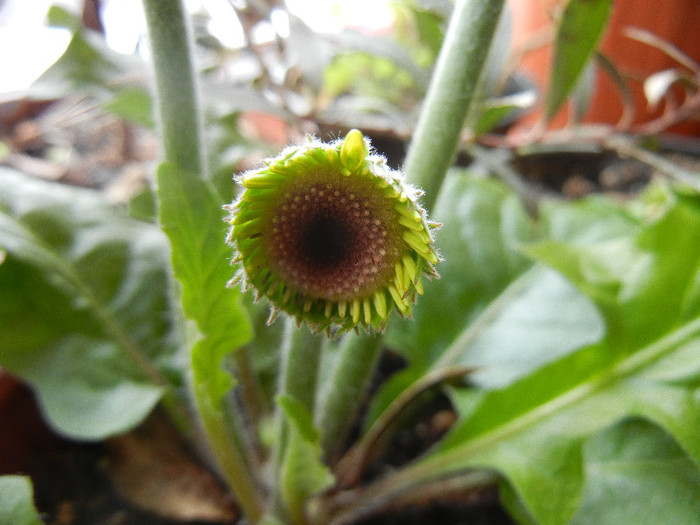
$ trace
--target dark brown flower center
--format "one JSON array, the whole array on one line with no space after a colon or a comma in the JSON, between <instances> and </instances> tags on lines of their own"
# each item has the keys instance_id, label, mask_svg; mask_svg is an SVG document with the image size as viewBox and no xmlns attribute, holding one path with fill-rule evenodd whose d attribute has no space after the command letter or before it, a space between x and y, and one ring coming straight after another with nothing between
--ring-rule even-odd
<instances>
[{"instance_id":1,"label":"dark brown flower center","mask_svg":"<svg viewBox=\"0 0 700 525\"><path fill-rule=\"evenodd\" d=\"M345 217L339 217L337 213L318 213L307 219L300 230L300 253L305 255L309 266L314 266L327 271L335 266L341 265L350 255L351 250L356 241L356 232L351 224L349 224Z\"/></svg>"},{"instance_id":2,"label":"dark brown flower center","mask_svg":"<svg viewBox=\"0 0 700 525\"><path fill-rule=\"evenodd\" d=\"M285 189L270 217L269 230L264 232L271 265L286 284L312 298L336 300L348 300L369 294L392 281L394 274L394 264L399 260L401 240L396 223L395 212L377 189L364 181L360 181L338 174L337 177L326 176L320 180L295 181L294 189Z\"/></svg>"}]
</instances>

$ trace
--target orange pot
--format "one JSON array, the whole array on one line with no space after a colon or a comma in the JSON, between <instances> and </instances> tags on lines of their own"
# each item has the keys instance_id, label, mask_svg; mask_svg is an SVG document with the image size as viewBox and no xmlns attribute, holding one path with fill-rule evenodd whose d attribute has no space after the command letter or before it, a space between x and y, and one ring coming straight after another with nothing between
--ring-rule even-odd
<instances>
[{"instance_id":1,"label":"orange pot","mask_svg":"<svg viewBox=\"0 0 700 525\"><path fill-rule=\"evenodd\" d=\"M700 63L700 0L616 0L608 27L601 43L601 50L626 77L630 85L635 107L634 125L652 121L661 114L663 108L649 108L643 90L643 80L653 73L678 66L677 62L661 51L647 44L632 39L625 35L625 30L630 27L642 28L671 43ZM513 49L520 49L532 41L534 35L543 33L551 23L551 14L558 6L563 5L563 0L508 0L513 14ZM615 85L605 72L599 70L589 110L583 121L616 124L624 112L621 97ZM552 58L552 45L545 45L525 54L520 66L521 70L530 75L544 94ZM673 127L671 131L700 136L700 121L691 121ZM553 119L552 127L562 127L567 121L569 108L565 108ZM525 121L530 124L539 118L539 114L529 116Z\"/></svg>"}]
</instances>

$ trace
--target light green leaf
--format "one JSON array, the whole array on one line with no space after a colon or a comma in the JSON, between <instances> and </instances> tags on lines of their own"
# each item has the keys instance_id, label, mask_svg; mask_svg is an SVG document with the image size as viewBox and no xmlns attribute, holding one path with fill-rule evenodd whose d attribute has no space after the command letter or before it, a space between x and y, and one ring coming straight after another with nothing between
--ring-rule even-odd
<instances>
[{"instance_id":1,"label":"light green leaf","mask_svg":"<svg viewBox=\"0 0 700 525\"><path fill-rule=\"evenodd\" d=\"M506 121L511 121L514 115L520 113L533 107L537 99L537 95L534 90L528 90L516 94L495 98L487 99L480 108L480 112L473 126L473 133L476 135L482 134L492 130Z\"/></svg>"},{"instance_id":2,"label":"light green leaf","mask_svg":"<svg viewBox=\"0 0 700 525\"><path fill-rule=\"evenodd\" d=\"M23 476L8 475L4 476L0 476L0 525L41 525L42 522L33 503L33 492L31 483L29 478Z\"/></svg>"},{"instance_id":3,"label":"light green leaf","mask_svg":"<svg viewBox=\"0 0 700 525\"><path fill-rule=\"evenodd\" d=\"M11 150L8 145L4 142L0 141L0 162L4 160L6 156L10 154Z\"/></svg>"},{"instance_id":4,"label":"light green leaf","mask_svg":"<svg viewBox=\"0 0 700 525\"><path fill-rule=\"evenodd\" d=\"M21 376L35 387L47 418L59 432L80 439L100 439L132 428L149 413L164 391L181 381L181 371L176 363L167 304L167 241L157 227L130 219L95 192L31 179L3 169L0 173L0 248L9 254L0 269L0 317L3 329L0 333L0 365Z\"/></svg>"},{"instance_id":5,"label":"light green leaf","mask_svg":"<svg viewBox=\"0 0 700 525\"><path fill-rule=\"evenodd\" d=\"M283 411L289 432L280 473L281 481L280 486L283 497L297 524L305 522L305 504L311 496L319 493L333 485L334 478L329 469L321 460L320 436L318 430L314 427L311 414L304 404L289 396L283 396L277 399Z\"/></svg>"},{"instance_id":6,"label":"light green leaf","mask_svg":"<svg viewBox=\"0 0 700 525\"><path fill-rule=\"evenodd\" d=\"M52 5L47 12L46 21L49 26L65 28L74 32L78 30L82 25L81 19L79 15L68 10L58 5Z\"/></svg>"},{"instance_id":7,"label":"light green leaf","mask_svg":"<svg viewBox=\"0 0 700 525\"><path fill-rule=\"evenodd\" d=\"M105 110L126 120L150 128L154 126L153 117L153 106L151 97L149 93L144 87L138 86L130 86L120 90L112 97L106 100L102 105Z\"/></svg>"},{"instance_id":8,"label":"light green leaf","mask_svg":"<svg viewBox=\"0 0 700 525\"><path fill-rule=\"evenodd\" d=\"M470 382L483 388L498 388L510 383L545 364L586 345L600 340L604 334L602 318L591 302L579 293L573 286L552 270L538 266L523 275L504 291L492 305L493 316L486 316L483 322L473 325L474 330L479 332L468 338L467 345L455 344L447 351L455 354L454 362L476 367L476 371L470 375ZM442 359L452 359L446 353Z\"/></svg>"},{"instance_id":9,"label":"light green leaf","mask_svg":"<svg viewBox=\"0 0 700 525\"><path fill-rule=\"evenodd\" d=\"M574 123L580 123L583 119L589 109L596 85L596 61L589 59L586 63L578 79L571 92L571 98L573 110Z\"/></svg>"},{"instance_id":10,"label":"light green leaf","mask_svg":"<svg viewBox=\"0 0 700 525\"><path fill-rule=\"evenodd\" d=\"M588 62L595 52L598 42L602 36L612 9L613 0L570 0L565 8L558 26L555 43L554 60L549 84L550 88L545 101L545 111L548 121L554 116L577 84Z\"/></svg>"}]
</instances>

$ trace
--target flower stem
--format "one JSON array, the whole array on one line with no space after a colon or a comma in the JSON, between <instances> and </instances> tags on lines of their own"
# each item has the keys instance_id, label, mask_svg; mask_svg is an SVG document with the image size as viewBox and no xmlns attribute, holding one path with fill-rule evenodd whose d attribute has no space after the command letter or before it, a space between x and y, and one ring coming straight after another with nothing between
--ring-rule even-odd
<instances>
[{"instance_id":1,"label":"flower stem","mask_svg":"<svg viewBox=\"0 0 700 525\"><path fill-rule=\"evenodd\" d=\"M321 446L327 461L333 461L340 452L345 438L352 425L367 387L374 373L382 348L382 336L363 334L356 335L348 334L340 350L333 370L320 397L323 401L316 413L316 423L321 432Z\"/></svg>"},{"instance_id":2,"label":"flower stem","mask_svg":"<svg viewBox=\"0 0 700 525\"><path fill-rule=\"evenodd\" d=\"M189 20L186 14L181 0L143 0L155 76L157 110L163 149L164 160L175 163L184 170L202 176L206 176L206 163L202 137L203 131L196 80L190 53L190 35Z\"/></svg>"},{"instance_id":3,"label":"flower stem","mask_svg":"<svg viewBox=\"0 0 700 525\"><path fill-rule=\"evenodd\" d=\"M465 119L476 99L475 95L484 70L488 53L505 0L459 0L456 5L443 43L415 132L407 154L405 165L407 180L425 190L424 203L427 209L433 208L443 180L454 158Z\"/></svg>"},{"instance_id":4,"label":"flower stem","mask_svg":"<svg viewBox=\"0 0 700 525\"><path fill-rule=\"evenodd\" d=\"M319 361L322 346L320 334L312 333L306 325L297 326L293 317L287 317L286 322L285 339L282 347L281 368L279 374L279 384L277 391L277 396L290 396L303 404L312 413L316 396L316 387ZM273 466L274 480L279 480L288 440L289 429L281 408L278 404L276 408L275 421L275 432L276 436L271 458ZM280 487L278 483L273 483L273 493L271 497L277 514L288 519L289 510L284 505L281 498Z\"/></svg>"},{"instance_id":5,"label":"flower stem","mask_svg":"<svg viewBox=\"0 0 700 525\"><path fill-rule=\"evenodd\" d=\"M321 348L321 339L319 334L313 334L305 324L297 327L293 317L288 317L286 321L285 339L282 350L281 363L279 374L279 385L277 389L277 396L290 396L305 405L312 414L316 393L316 384ZM272 453L274 471L278 473L286 445L286 435L287 431L280 407L278 405L275 422L277 438Z\"/></svg>"},{"instance_id":6,"label":"flower stem","mask_svg":"<svg viewBox=\"0 0 700 525\"><path fill-rule=\"evenodd\" d=\"M312 413L315 399L317 375L321 348L321 335L314 333L305 325L297 326L293 318L289 317L287 321L286 342L283 352L282 363L281 383L278 394L283 395L289 395L302 402Z\"/></svg>"}]
</instances>

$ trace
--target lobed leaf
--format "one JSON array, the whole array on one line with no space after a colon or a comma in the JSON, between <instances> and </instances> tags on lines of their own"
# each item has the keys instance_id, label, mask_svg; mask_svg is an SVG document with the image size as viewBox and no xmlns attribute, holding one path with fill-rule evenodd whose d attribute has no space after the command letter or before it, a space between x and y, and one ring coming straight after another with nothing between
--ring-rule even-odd
<instances>
[{"instance_id":1,"label":"lobed leaf","mask_svg":"<svg viewBox=\"0 0 700 525\"><path fill-rule=\"evenodd\" d=\"M181 297L184 316L192 322L187 334L188 342L192 347L192 359L195 389L206 388L206 396L216 406L233 385L231 375L223 369L223 359L251 339L252 331L247 315L240 301L240 291L225 286L232 276L233 271L230 265L231 252L225 243L226 229L223 210L220 202L213 189L196 175L185 172L173 164L162 163L157 172L160 222L171 243L173 271L181 286Z\"/></svg>"},{"instance_id":2,"label":"lobed leaf","mask_svg":"<svg viewBox=\"0 0 700 525\"><path fill-rule=\"evenodd\" d=\"M229 262L231 255L224 241L226 232L222 204L210 184L196 174L185 171L176 164L165 162L159 166L157 173L157 190L160 224L170 240L173 271L179 286L175 287L181 308L183 339L190 352L191 387L198 414L210 444L225 478L246 513L254 519L262 515L262 502L253 482L255 478L239 441L242 431L226 413L225 398L235 386L235 379L226 367L226 360L237 350L251 339L251 324L241 303L239 290L226 287L232 272Z\"/></svg>"}]
</instances>

